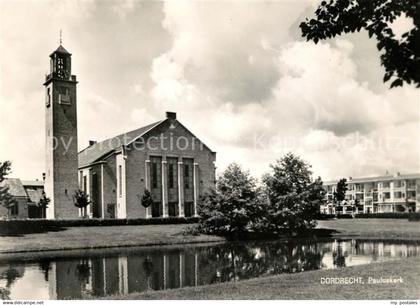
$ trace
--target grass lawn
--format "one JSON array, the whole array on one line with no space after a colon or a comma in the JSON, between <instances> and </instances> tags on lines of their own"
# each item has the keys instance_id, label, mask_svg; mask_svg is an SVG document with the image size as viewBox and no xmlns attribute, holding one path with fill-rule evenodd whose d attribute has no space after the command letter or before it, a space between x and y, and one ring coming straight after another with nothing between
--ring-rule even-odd
<instances>
[{"instance_id":1,"label":"grass lawn","mask_svg":"<svg viewBox=\"0 0 420 305\"><path fill-rule=\"evenodd\" d=\"M341 236L374 239L395 239L416 240L420 240L420 222L410 222L406 219L383 219L374 218L370 219L342 219L318 221L318 228L333 229L339 231L333 235L339 237Z\"/></svg>"},{"instance_id":2,"label":"grass lawn","mask_svg":"<svg viewBox=\"0 0 420 305\"><path fill-rule=\"evenodd\" d=\"M342 269L309 271L295 274L285 274L277 276L247 280L234 283L225 283L219 284L143 293L124 296L114 296L113 299L420 299L419 279L420 271L420 258L416 257L393 262L377 263L362 266L348 267ZM365 284L341 285L329 285L321 284L321 278L332 278L361 277ZM404 283L388 284L368 284L369 277L378 278L397 278L402 277Z\"/></svg>"},{"instance_id":3,"label":"grass lawn","mask_svg":"<svg viewBox=\"0 0 420 305\"><path fill-rule=\"evenodd\" d=\"M174 225L155 225L133 226L114 226L92 227L70 227L62 231L32 234L16 237L6 237L0 236L0 254L10 252L44 251L53 250L86 249L110 247L154 245L164 245L184 243L193 243L204 242L223 241L223 238L208 235L186 236L182 234L183 229L189 225L183 224L178 224Z\"/></svg>"},{"instance_id":4,"label":"grass lawn","mask_svg":"<svg viewBox=\"0 0 420 305\"><path fill-rule=\"evenodd\" d=\"M5 237L0 235L0 253L18 252L37 251L59 250L130 246L165 245L185 243L212 242L225 240L220 237L206 235L190 236L185 236L181 233L187 224L177 224L174 225L117 226L87 227L70 227L63 231L28 234L19 237L11 236ZM333 236L367 239L403 239L420 240L420 222L409 222L405 219L340 219L319 221L319 228L326 228L338 231Z\"/></svg>"}]
</instances>

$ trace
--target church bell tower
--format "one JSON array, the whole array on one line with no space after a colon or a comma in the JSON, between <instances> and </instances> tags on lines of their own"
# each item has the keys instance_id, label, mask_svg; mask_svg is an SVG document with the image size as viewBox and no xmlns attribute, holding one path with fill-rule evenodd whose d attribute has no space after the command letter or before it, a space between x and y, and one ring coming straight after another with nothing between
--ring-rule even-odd
<instances>
[{"instance_id":1,"label":"church bell tower","mask_svg":"<svg viewBox=\"0 0 420 305\"><path fill-rule=\"evenodd\" d=\"M46 142L46 159L45 192L47 197L51 199L47 209L47 219L66 219L78 217L78 209L74 206L73 199L73 195L78 186L78 175L77 126L77 115L76 76L71 74L71 54L62 46L60 41L60 45L50 56L50 72L46 77L45 84Z\"/></svg>"}]
</instances>

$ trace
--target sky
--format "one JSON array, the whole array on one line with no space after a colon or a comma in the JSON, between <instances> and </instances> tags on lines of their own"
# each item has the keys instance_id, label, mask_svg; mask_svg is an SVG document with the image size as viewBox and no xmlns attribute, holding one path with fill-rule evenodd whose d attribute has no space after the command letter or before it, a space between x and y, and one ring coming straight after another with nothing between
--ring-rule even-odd
<instances>
[{"instance_id":1,"label":"sky","mask_svg":"<svg viewBox=\"0 0 420 305\"><path fill-rule=\"evenodd\" d=\"M78 77L78 145L80 150L87 146L89 140L102 140L162 119L167 111L177 112L178 119L213 150L217 152L217 170L219 174L230 162L238 162L256 178L271 170L269 166L288 152L293 152L311 164L314 175L326 180L347 177L371 176L397 172L406 173L420 172L420 90L408 85L390 90L389 83L382 84L383 72L374 40L370 40L366 32L346 35L316 44L302 40L298 26L307 17L312 17L319 0L205 2L181 1L156 2L126 1L18 1L2 0L0 6L0 161L12 160L12 176L24 179L40 179L44 168L45 109L43 80L49 68L49 54L58 47L60 28L63 34L63 45L72 55L72 73ZM412 21L400 18L394 25L395 31L403 32L412 26Z\"/></svg>"}]
</instances>

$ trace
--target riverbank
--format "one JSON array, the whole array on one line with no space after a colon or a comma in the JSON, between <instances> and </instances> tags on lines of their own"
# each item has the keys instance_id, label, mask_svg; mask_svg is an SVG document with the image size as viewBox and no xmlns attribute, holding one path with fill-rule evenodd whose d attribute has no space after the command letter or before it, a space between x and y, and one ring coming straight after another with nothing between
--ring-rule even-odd
<instances>
[{"instance_id":1,"label":"riverbank","mask_svg":"<svg viewBox=\"0 0 420 305\"><path fill-rule=\"evenodd\" d=\"M284 274L280 275L241 281L177 289L130 294L125 296L113 296L105 299L122 299L126 300L133 299L197 299L201 300L212 299L317 299L403 299L420 299L420 292L418 285L420 270L420 257L415 257L402 260L343 268L339 269L308 271L292 274ZM343 285L329 285L321 283L321 279L344 279L347 278L361 278L362 283L358 283ZM369 278L379 280L381 277L385 279L395 279L396 283L369 283Z\"/></svg>"},{"instance_id":2,"label":"riverbank","mask_svg":"<svg viewBox=\"0 0 420 305\"><path fill-rule=\"evenodd\" d=\"M82 227L69 227L61 231L27 234L20 236L0 236L0 256L5 253L20 252L67 250L76 249L87 249L136 246L169 245L188 243L220 242L226 240L222 237L206 235L191 235L185 236L182 232L189 224L179 224L175 225L150 225L128 226ZM332 237L337 238L405 240L420 240L420 222L409 222L405 219L337 219L333 220L318 221L318 228L332 230Z\"/></svg>"},{"instance_id":3,"label":"riverbank","mask_svg":"<svg viewBox=\"0 0 420 305\"><path fill-rule=\"evenodd\" d=\"M148 246L181 244L190 243L201 243L223 241L226 239L220 237L207 235L187 236L183 235L183 230L189 225L185 224L178 224L176 225L154 225L132 226L81 227L70 227L60 231L31 234L27 234L22 236L0 236L0 258L2 254L16 252L51 251L56 251L82 249L94 249L118 247Z\"/></svg>"}]
</instances>

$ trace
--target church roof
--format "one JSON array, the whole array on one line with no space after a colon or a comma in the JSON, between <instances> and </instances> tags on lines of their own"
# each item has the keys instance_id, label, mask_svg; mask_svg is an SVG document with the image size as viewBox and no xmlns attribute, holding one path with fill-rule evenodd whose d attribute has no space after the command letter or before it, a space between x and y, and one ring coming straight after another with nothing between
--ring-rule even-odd
<instances>
[{"instance_id":1,"label":"church roof","mask_svg":"<svg viewBox=\"0 0 420 305\"><path fill-rule=\"evenodd\" d=\"M70 53L60 44L59 46L50 56L54 54L54 53L58 53L71 55L71 53Z\"/></svg>"},{"instance_id":2,"label":"church roof","mask_svg":"<svg viewBox=\"0 0 420 305\"><path fill-rule=\"evenodd\" d=\"M110 153L123 145L127 145L128 144L135 139L143 135L150 130L164 121L159 121L117 136L94 144L90 146L79 152L78 157L78 164L79 168L84 167L88 165L98 161L104 156Z\"/></svg>"}]
</instances>

